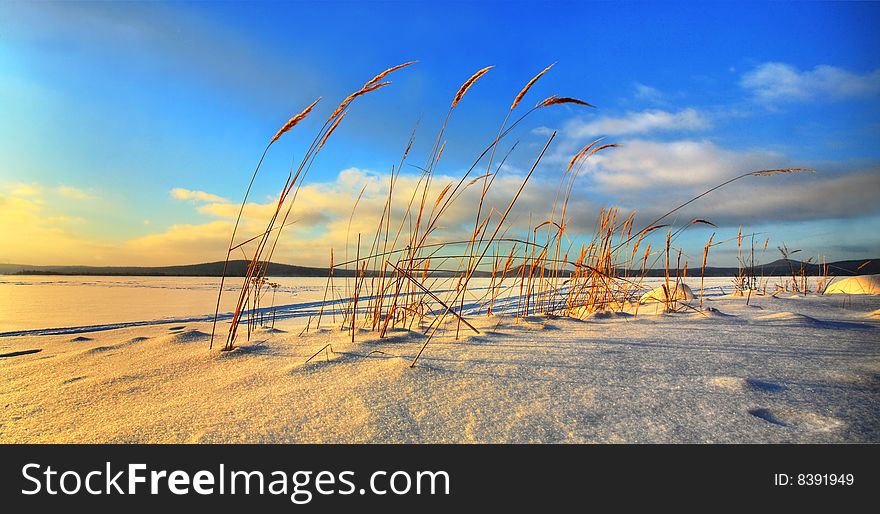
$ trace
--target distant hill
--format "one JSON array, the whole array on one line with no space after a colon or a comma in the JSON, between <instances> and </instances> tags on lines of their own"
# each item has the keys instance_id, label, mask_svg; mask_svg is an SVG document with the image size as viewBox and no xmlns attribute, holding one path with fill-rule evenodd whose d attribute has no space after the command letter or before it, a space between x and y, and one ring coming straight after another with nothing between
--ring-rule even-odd
<instances>
[{"instance_id":1,"label":"distant hill","mask_svg":"<svg viewBox=\"0 0 880 514\"><path fill-rule=\"evenodd\" d=\"M39 266L19 264L0 264L0 274L41 275L84 275L107 276L221 276L223 268L223 261L197 264L153 267L113 266ZM880 273L880 258L876 259L852 260L827 263L829 275L864 275ZM808 275L818 275L820 265L780 259L769 263L754 266L757 275L776 276L789 274L790 266L797 270L803 265ZM327 277L328 268L300 266L276 263L269 263L268 277ZM229 261L226 276L245 276L248 264L246 260ZM738 270L734 267L706 267L706 276L735 276ZM354 276L354 270L335 269L334 275L339 277ZM661 268L648 271L647 276L663 276L664 272ZM699 268L690 268L687 273L692 276L699 274ZM449 276L451 272L437 272L433 276ZM489 276L487 272L478 272L474 276ZM518 272L518 268L509 272L508 277Z\"/></svg>"},{"instance_id":2,"label":"distant hill","mask_svg":"<svg viewBox=\"0 0 880 514\"><path fill-rule=\"evenodd\" d=\"M222 276L224 261L186 265L151 267L121 266L40 266L16 264L0 264L0 274L31 275L76 275L101 276ZM277 263L269 263L267 277L328 277L328 267L310 267ZM233 260L228 263L225 276L241 277L245 276L250 261L242 260ZM354 277L355 269L337 269L333 270L336 277ZM451 276L452 272L441 271L433 274L435 276ZM365 275L373 276L373 272L368 270ZM478 272L475 276L484 276L483 272Z\"/></svg>"},{"instance_id":3,"label":"distant hill","mask_svg":"<svg viewBox=\"0 0 880 514\"><path fill-rule=\"evenodd\" d=\"M766 276L780 276L789 275L793 268L798 273L802 265L808 276L818 275L823 265L792 260L779 259L768 263L755 265L755 274ZM867 275L880 273L880 259L865 259L863 260L852 260L831 262L827 263L827 274L837 276ZM710 277L729 276L736 276L739 268L733 267L707 267L704 275ZM660 269L649 270L647 276L664 276L664 271ZM700 271L699 267L688 269L688 276L699 275Z\"/></svg>"},{"instance_id":4,"label":"distant hill","mask_svg":"<svg viewBox=\"0 0 880 514\"><path fill-rule=\"evenodd\" d=\"M0 274L43 275L91 275L114 276L222 276L224 261L184 265L152 267L118 266L38 266L15 264L0 264ZM309 267L275 263L269 263L269 276L310 277L327 277L328 268ZM249 262L244 260L229 261L226 276L245 276ZM355 271L337 270L335 274L339 276L353 276Z\"/></svg>"}]
</instances>

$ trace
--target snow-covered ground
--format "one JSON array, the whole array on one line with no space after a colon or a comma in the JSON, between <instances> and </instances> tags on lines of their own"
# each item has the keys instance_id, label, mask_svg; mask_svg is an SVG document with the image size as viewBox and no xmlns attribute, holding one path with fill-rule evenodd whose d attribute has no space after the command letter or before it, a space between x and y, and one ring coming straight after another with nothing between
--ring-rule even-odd
<instances>
[{"instance_id":1,"label":"snow-covered ground","mask_svg":"<svg viewBox=\"0 0 880 514\"><path fill-rule=\"evenodd\" d=\"M729 279L707 279L703 313L691 308L670 314L642 306L637 315L592 316L585 320L536 316L519 321L507 315L468 317L482 332L454 340L454 325L428 346L415 369L408 366L424 340L420 332L395 329L382 341L362 330L352 344L350 333L327 327L299 336L309 316L316 312L323 294L324 279L279 279L275 330L262 329L233 353L207 349L218 281L208 278L6 277L0 284L0 442L880 442L880 295L794 295L734 297ZM688 282L699 296L699 280ZM331 348L304 362L330 342Z\"/></svg>"}]
</instances>

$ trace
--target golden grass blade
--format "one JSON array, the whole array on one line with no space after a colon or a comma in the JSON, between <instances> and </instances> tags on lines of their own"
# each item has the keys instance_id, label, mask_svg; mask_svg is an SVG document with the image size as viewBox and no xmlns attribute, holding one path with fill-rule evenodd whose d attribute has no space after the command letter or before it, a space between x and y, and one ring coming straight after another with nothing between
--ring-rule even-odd
<instances>
[{"instance_id":1,"label":"golden grass blade","mask_svg":"<svg viewBox=\"0 0 880 514\"><path fill-rule=\"evenodd\" d=\"M486 74L486 73L495 66L489 66L482 69L473 74L468 80L464 82L456 94L452 103L451 108L455 108L467 92L479 78Z\"/></svg>"},{"instance_id":2,"label":"golden grass blade","mask_svg":"<svg viewBox=\"0 0 880 514\"><path fill-rule=\"evenodd\" d=\"M546 107L554 105L567 104L575 104L595 108L595 106L584 101L573 98L567 97L559 97L555 95L550 97L537 104L535 108L539 108Z\"/></svg>"},{"instance_id":3,"label":"golden grass blade","mask_svg":"<svg viewBox=\"0 0 880 514\"><path fill-rule=\"evenodd\" d=\"M480 334L480 331L471 324L466 321L460 314L451 309L451 308L432 292L412 277L412 275L404 270L396 266L392 262L387 261L389 265L397 271L400 275L409 280L417 287L459 319L462 322L472 329L475 333Z\"/></svg>"},{"instance_id":4,"label":"golden grass blade","mask_svg":"<svg viewBox=\"0 0 880 514\"><path fill-rule=\"evenodd\" d=\"M533 230L533 232L536 232L541 228L548 225L552 225L558 228L560 232L564 232L564 227L555 221L551 220L548 220L543 222L536 226Z\"/></svg>"},{"instance_id":5,"label":"golden grass blade","mask_svg":"<svg viewBox=\"0 0 880 514\"><path fill-rule=\"evenodd\" d=\"M586 145L573 156L568 165L566 171L570 171L579 160L596 144L604 139L604 137L601 137Z\"/></svg>"},{"instance_id":6,"label":"golden grass blade","mask_svg":"<svg viewBox=\"0 0 880 514\"><path fill-rule=\"evenodd\" d=\"M441 202L443 198L448 192L452 186L454 182L449 182L444 188L438 196L435 202L434 207L435 207Z\"/></svg>"},{"instance_id":7,"label":"golden grass blade","mask_svg":"<svg viewBox=\"0 0 880 514\"><path fill-rule=\"evenodd\" d=\"M485 174L481 175L474 178L468 182L469 183L464 186L464 190L465 189L473 185L478 181L486 178L492 176L490 172Z\"/></svg>"},{"instance_id":8,"label":"golden grass blade","mask_svg":"<svg viewBox=\"0 0 880 514\"><path fill-rule=\"evenodd\" d=\"M383 78L393 72L412 65L417 63L419 61L410 61L387 69L379 74L365 84L363 88L367 88L375 84L380 82Z\"/></svg>"},{"instance_id":9,"label":"golden grass blade","mask_svg":"<svg viewBox=\"0 0 880 514\"><path fill-rule=\"evenodd\" d=\"M589 153L589 155L592 155L597 153L600 151L610 148L614 148L621 147L622 145L618 143L614 143L612 144L608 144L602 145L596 148Z\"/></svg>"},{"instance_id":10,"label":"golden grass blade","mask_svg":"<svg viewBox=\"0 0 880 514\"><path fill-rule=\"evenodd\" d=\"M710 237L707 243L704 248L701 270L700 293L699 305L701 310L702 310L703 305L704 281L705 271L707 263L708 253L712 245L712 243L715 233L713 233Z\"/></svg>"},{"instance_id":11,"label":"golden grass blade","mask_svg":"<svg viewBox=\"0 0 880 514\"><path fill-rule=\"evenodd\" d=\"M576 163L577 160L584 160L604 149L620 147L621 145L616 143L614 144L605 144L591 150L590 147L592 147L595 142L587 146L584 150L582 154L574 156L578 159L573 159L568 166L571 166ZM569 168L567 171L571 170ZM569 185L573 185L573 183Z\"/></svg>"},{"instance_id":12,"label":"golden grass blade","mask_svg":"<svg viewBox=\"0 0 880 514\"><path fill-rule=\"evenodd\" d=\"M755 171L750 173L750 175L757 176L769 176L778 174L789 173L816 172L815 170L807 168L786 168L782 169L775 169Z\"/></svg>"},{"instance_id":13,"label":"golden grass blade","mask_svg":"<svg viewBox=\"0 0 880 514\"><path fill-rule=\"evenodd\" d=\"M654 225L645 229L640 233L642 234L646 234L655 230L668 226L668 224L662 224L660 225Z\"/></svg>"},{"instance_id":14,"label":"golden grass blade","mask_svg":"<svg viewBox=\"0 0 880 514\"><path fill-rule=\"evenodd\" d=\"M338 116L352 101L358 97L381 88L390 84L392 82L387 81L366 86L359 90L351 94L343 100L343 101L334 111L328 119L328 121L332 120Z\"/></svg>"},{"instance_id":15,"label":"golden grass blade","mask_svg":"<svg viewBox=\"0 0 880 514\"><path fill-rule=\"evenodd\" d=\"M316 150L316 154L324 146L329 137L336 129L342 120L345 116L345 112L342 115L337 117L335 121L327 131L321 141Z\"/></svg>"},{"instance_id":16,"label":"golden grass blade","mask_svg":"<svg viewBox=\"0 0 880 514\"><path fill-rule=\"evenodd\" d=\"M278 140L282 135L290 130L306 117L321 99L320 97L314 101L314 102L301 112L289 120L285 125L281 127L271 140L270 143L271 144Z\"/></svg>"},{"instance_id":17,"label":"golden grass blade","mask_svg":"<svg viewBox=\"0 0 880 514\"><path fill-rule=\"evenodd\" d=\"M539 79L555 65L555 62L547 67L529 81L516 97L513 102L510 108L511 111L514 110L529 90L537 81Z\"/></svg>"}]
</instances>

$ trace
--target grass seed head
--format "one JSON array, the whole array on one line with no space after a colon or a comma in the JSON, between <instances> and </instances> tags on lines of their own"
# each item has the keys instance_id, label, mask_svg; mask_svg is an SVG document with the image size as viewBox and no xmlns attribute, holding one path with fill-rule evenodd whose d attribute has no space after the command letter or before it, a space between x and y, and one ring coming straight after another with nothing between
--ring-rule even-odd
<instances>
[{"instance_id":1,"label":"grass seed head","mask_svg":"<svg viewBox=\"0 0 880 514\"><path fill-rule=\"evenodd\" d=\"M281 127L271 140L270 144L278 140L282 135L290 130L306 117L321 99L321 96L310 105L297 115L289 119L287 123Z\"/></svg>"},{"instance_id":2,"label":"grass seed head","mask_svg":"<svg viewBox=\"0 0 880 514\"><path fill-rule=\"evenodd\" d=\"M516 97L513 102L510 108L511 111L515 109L522 99L527 93L532 86L547 72L555 65L555 63L548 66L529 81Z\"/></svg>"},{"instance_id":3,"label":"grass seed head","mask_svg":"<svg viewBox=\"0 0 880 514\"><path fill-rule=\"evenodd\" d=\"M472 75L469 79L464 82L456 94L452 103L451 107L455 108L467 92L479 78L486 74L486 73L495 66L488 66L478 71Z\"/></svg>"}]
</instances>

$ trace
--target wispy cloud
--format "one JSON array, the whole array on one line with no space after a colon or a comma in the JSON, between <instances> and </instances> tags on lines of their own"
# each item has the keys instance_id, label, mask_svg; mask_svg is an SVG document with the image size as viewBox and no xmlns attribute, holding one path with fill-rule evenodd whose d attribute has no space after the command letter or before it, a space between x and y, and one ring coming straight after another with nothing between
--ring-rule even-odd
<instances>
[{"instance_id":1,"label":"wispy cloud","mask_svg":"<svg viewBox=\"0 0 880 514\"><path fill-rule=\"evenodd\" d=\"M59 200L57 188L48 188L40 184L0 184L0 225L3 229L0 233L0 261L33 264L59 264L85 262L91 262L94 257L101 254L106 250L106 246L96 240L83 236L80 232L87 223L83 218L66 211L70 206Z\"/></svg>"},{"instance_id":2,"label":"wispy cloud","mask_svg":"<svg viewBox=\"0 0 880 514\"><path fill-rule=\"evenodd\" d=\"M9 186L9 194L14 197L33 197L37 196L42 192L42 188L39 184L33 183L30 184L26 183L16 183Z\"/></svg>"},{"instance_id":3,"label":"wispy cloud","mask_svg":"<svg viewBox=\"0 0 880 514\"><path fill-rule=\"evenodd\" d=\"M70 186L62 185L55 189L58 194L63 197L67 199L76 200L88 200L95 199L93 195L81 189Z\"/></svg>"},{"instance_id":4,"label":"wispy cloud","mask_svg":"<svg viewBox=\"0 0 880 514\"><path fill-rule=\"evenodd\" d=\"M620 117L604 117L589 121L578 119L571 121L564 129L567 137L577 139L603 135L617 135L644 134L665 131L693 131L711 128L711 123L702 113L692 108L686 108L675 112L660 110L646 110L638 112L632 112Z\"/></svg>"},{"instance_id":5,"label":"wispy cloud","mask_svg":"<svg viewBox=\"0 0 880 514\"><path fill-rule=\"evenodd\" d=\"M664 97L663 93L656 88L640 83L636 82L634 86L635 90L634 97L638 100L657 103L663 101Z\"/></svg>"},{"instance_id":6,"label":"wispy cloud","mask_svg":"<svg viewBox=\"0 0 880 514\"><path fill-rule=\"evenodd\" d=\"M201 202L217 202L228 203L228 200L220 196L202 191L185 189L186 188L174 188L169 193L172 198L179 200L189 200Z\"/></svg>"},{"instance_id":7,"label":"wispy cloud","mask_svg":"<svg viewBox=\"0 0 880 514\"><path fill-rule=\"evenodd\" d=\"M531 130L530 132L535 135L543 137L549 137L553 133L554 129L544 126L540 126Z\"/></svg>"},{"instance_id":8,"label":"wispy cloud","mask_svg":"<svg viewBox=\"0 0 880 514\"><path fill-rule=\"evenodd\" d=\"M810 70L800 70L788 64L777 62L769 62L760 65L744 74L740 81L740 85L751 93L757 101L768 104L817 100L838 100L875 95L880 91L880 69L865 73L859 73L828 65L819 65Z\"/></svg>"},{"instance_id":9,"label":"wispy cloud","mask_svg":"<svg viewBox=\"0 0 880 514\"><path fill-rule=\"evenodd\" d=\"M163 231L125 241L117 248L117 254L129 262L152 265L161 264L168 265L177 263L181 264L214 261L219 260L225 255L232 227L231 222L221 221L214 221L195 225L184 223L172 225Z\"/></svg>"},{"instance_id":10,"label":"wispy cloud","mask_svg":"<svg viewBox=\"0 0 880 514\"><path fill-rule=\"evenodd\" d=\"M322 75L303 73L302 69L314 65L301 56L280 55L270 46L259 45L249 39L236 27L221 25L210 16L203 15L196 9L157 3L129 3L125 5L101 2L13 3L8 4L10 31L43 47L52 44L84 46L91 52L109 59L118 59L117 55L147 57L146 63L160 62L162 66L156 70L164 73L171 67L176 77L203 81L213 89L227 87L246 92L249 96L280 102L289 102L292 95L301 94L303 98L310 98ZM293 92L286 85L295 76L299 87Z\"/></svg>"}]
</instances>

